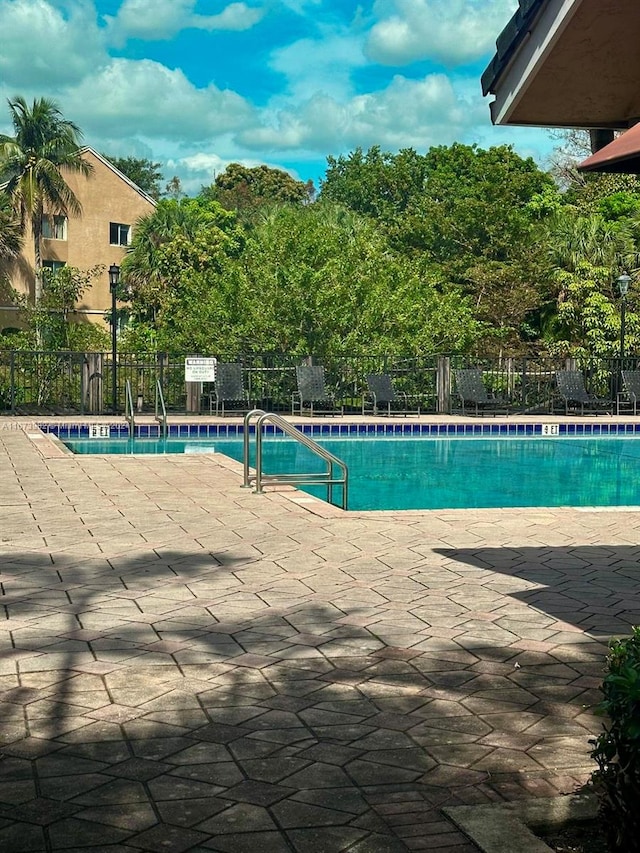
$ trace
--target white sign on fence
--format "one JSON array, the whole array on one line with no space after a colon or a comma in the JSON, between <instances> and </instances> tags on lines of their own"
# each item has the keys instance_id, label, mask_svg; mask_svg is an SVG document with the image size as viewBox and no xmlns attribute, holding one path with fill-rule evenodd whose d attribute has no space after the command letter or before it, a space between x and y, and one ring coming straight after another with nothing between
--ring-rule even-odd
<instances>
[{"instance_id":1,"label":"white sign on fence","mask_svg":"<svg viewBox=\"0 0 640 853\"><path fill-rule=\"evenodd\" d=\"M185 360L185 382L214 382L216 377L217 358L195 357L187 357Z\"/></svg>"}]
</instances>

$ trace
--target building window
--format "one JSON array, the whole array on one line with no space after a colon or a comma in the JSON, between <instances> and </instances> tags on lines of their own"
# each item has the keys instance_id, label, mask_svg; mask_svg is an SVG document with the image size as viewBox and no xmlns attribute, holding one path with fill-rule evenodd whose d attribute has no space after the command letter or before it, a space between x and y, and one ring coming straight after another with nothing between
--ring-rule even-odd
<instances>
[{"instance_id":1,"label":"building window","mask_svg":"<svg viewBox=\"0 0 640 853\"><path fill-rule=\"evenodd\" d=\"M42 268L47 270L54 274L66 266L66 262L57 260L42 260Z\"/></svg>"},{"instance_id":2,"label":"building window","mask_svg":"<svg viewBox=\"0 0 640 853\"><path fill-rule=\"evenodd\" d=\"M110 245L126 246L130 246L131 227L130 225L119 223L110 222Z\"/></svg>"},{"instance_id":3,"label":"building window","mask_svg":"<svg viewBox=\"0 0 640 853\"><path fill-rule=\"evenodd\" d=\"M62 215L44 215L42 221L42 236L48 239L67 240L67 217Z\"/></svg>"}]
</instances>

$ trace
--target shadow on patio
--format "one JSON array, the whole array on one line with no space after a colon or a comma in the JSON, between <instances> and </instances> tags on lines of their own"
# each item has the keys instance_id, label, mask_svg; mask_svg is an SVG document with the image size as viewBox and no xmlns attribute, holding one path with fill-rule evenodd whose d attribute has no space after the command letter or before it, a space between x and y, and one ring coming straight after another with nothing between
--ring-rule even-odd
<instances>
[{"instance_id":1,"label":"shadow on patio","mask_svg":"<svg viewBox=\"0 0 640 853\"><path fill-rule=\"evenodd\" d=\"M403 605L397 621L422 626L413 646L397 647L384 638L393 614L370 607L329 603L326 592L309 594L304 601L288 587L286 568L250 557L180 552L131 556L111 561L24 554L7 555L2 569L4 621L1 672L0 848L7 853L46 850L125 853L142 850L331 853L379 853L425 849L467 853L475 849L440 812L441 806L571 791L585 778L589 735L600 727L588 709L595 702L605 647L580 631L596 631L598 636L624 630L638 614L636 548L436 550L448 559L446 588L429 602ZM410 571L412 582L438 593L437 569ZM475 612L456 598L468 572L473 573ZM267 571L280 581L277 593L260 594L252 580ZM510 598L524 615L536 608L535 620L514 614Z\"/></svg>"}]
</instances>

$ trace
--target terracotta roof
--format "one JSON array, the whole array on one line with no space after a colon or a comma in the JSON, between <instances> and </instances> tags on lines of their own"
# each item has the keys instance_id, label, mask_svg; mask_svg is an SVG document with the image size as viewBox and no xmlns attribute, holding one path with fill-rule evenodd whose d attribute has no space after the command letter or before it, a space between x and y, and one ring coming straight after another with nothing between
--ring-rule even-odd
<instances>
[{"instance_id":1,"label":"terracotta roof","mask_svg":"<svg viewBox=\"0 0 640 853\"><path fill-rule=\"evenodd\" d=\"M588 171L622 173L640 174L640 124L636 124L613 141L593 154L577 166L579 171Z\"/></svg>"}]
</instances>

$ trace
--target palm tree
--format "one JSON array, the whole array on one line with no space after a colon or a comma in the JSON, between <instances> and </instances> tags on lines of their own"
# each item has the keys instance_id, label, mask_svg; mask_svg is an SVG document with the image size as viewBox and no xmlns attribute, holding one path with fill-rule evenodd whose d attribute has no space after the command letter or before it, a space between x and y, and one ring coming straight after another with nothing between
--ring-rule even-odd
<instances>
[{"instance_id":1,"label":"palm tree","mask_svg":"<svg viewBox=\"0 0 640 853\"><path fill-rule=\"evenodd\" d=\"M34 99L31 108L22 97L16 96L9 104L15 136L0 135L0 184L6 183L5 191L11 197L13 211L23 227L30 222L34 242L35 264L35 279L34 298L37 306L42 298L42 221L44 215L78 215L82 212L80 203L64 179L63 170L89 175L92 170L91 165L83 159L79 149L82 133L74 123L64 119L56 103L46 99Z\"/></svg>"},{"instance_id":2,"label":"palm tree","mask_svg":"<svg viewBox=\"0 0 640 853\"><path fill-rule=\"evenodd\" d=\"M549 228L550 240L550 258L554 268L575 272L581 263L587 262L593 266L607 268L612 270L628 268L633 270L637 265L636 241L632 222L613 222L606 220L599 214L580 215L576 216L574 211L568 209L559 213L551 220Z\"/></svg>"},{"instance_id":3,"label":"palm tree","mask_svg":"<svg viewBox=\"0 0 640 853\"><path fill-rule=\"evenodd\" d=\"M4 261L10 261L16 258L20 253L22 246L22 229L19 222L15 217L13 213L10 197L4 191L0 190L0 264Z\"/></svg>"}]
</instances>

